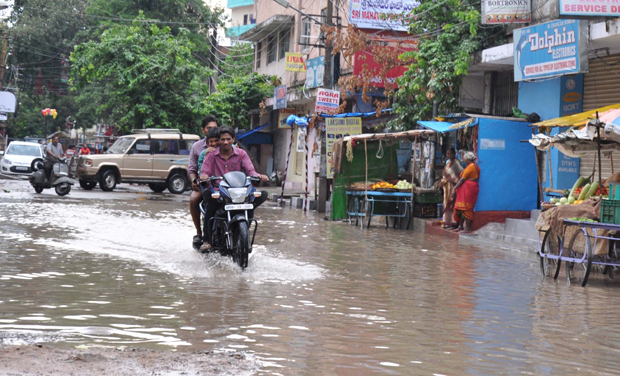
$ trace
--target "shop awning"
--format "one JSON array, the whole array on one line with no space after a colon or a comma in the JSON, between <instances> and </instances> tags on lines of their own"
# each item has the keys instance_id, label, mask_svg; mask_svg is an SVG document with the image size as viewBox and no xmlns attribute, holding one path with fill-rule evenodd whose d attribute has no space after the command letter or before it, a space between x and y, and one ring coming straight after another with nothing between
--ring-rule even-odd
<instances>
[{"instance_id":1,"label":"shop awning","mask_svg":"<svg viewBox=\"0 0 620 376\"><path fill-rule=\"evenodd\" d=\"M576 114L553 119L547 120L540 122L531 124L532 127L542 128L563 127L579 127L584 125L591 119L596 118L596 112L598 111L600 115L604 112L615 109L620 109L620 103Z\"/></svg>"},{"instance_id":2,"label":"shop awning","mask_svg":"<svg viewBox=\"0 0 620 376\"><path fill-rule=\"evenodd\" d=\"M282 15L278 14L273 16L265 21L259 24L238 36L238 39L243 41L258 42L279 30L284 30L288 27L293 26L295 17L291 15Z\"/></svg>"},{"instance_id":3,"label":"shop awning","mask_svg":"<svg viewBox=\"0 0 620 376\"><path fill-rule=\"evenodd\" d=\"M418 121L417 123L423 127L429 129L433 130L439 133L444 133L457 130L463 128L478 125L478 122L476 118L470 118L456 123L452 122L430 121Z\"/></svg>"},{"instance_id":4,"label":"shop awning","mask_svg":"<svg viewBox=\"0 0 620 376\"><path fill-rule=\"evenodd\" d=\"M332 115L326 114L321 114L320 116L324 118L335 118L356 117L363 117L361 118L372 116L376 116L376 111L371 111L373 112L369 112L361 113L363 112L349 113L345 113ZM393 109L390 108L382 110L382 115L388 112L391 112L392 110Z\"/></svg>"},{"instance_id":5,"label":"shop awning","mask_svg":"<svg viewBox=\"0 0 620 376\"><path fill-rule=\"evenodd\" d=\"M259 131L269 126L271 124L269 123L263 125L253 129L246 131L242 131L237 133L236 139L239 140L243 139L254 134ZM269 142L256 142L259 143L271 143ZM272 135L267 135L270 136Z\"/></svg>"}]
</instances>

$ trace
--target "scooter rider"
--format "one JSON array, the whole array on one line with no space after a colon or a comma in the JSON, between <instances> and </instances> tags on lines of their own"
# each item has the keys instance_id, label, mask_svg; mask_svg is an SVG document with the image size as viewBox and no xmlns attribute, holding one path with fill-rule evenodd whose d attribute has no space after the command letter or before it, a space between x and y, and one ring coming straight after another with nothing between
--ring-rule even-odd
<instances>
[{"instance_id":1,"label":"scooter rider","mask_svg":"<svg viewBox=\"0 0 620 376\"><path fill-rule=\"evenodd\" d=\"M229 127L222 127L220 130L220 146L211 153L207 153L201 172L200 180L206 180L210 177L215 176L222 176L229 172L236 171L241 171L250 176L260 176L261 180L266 182L270 179L265 175L260 175L256 172L248 154L242 149L233 147L235 136L234 130ZM203 190L203 198L207 204L204 221L203 244L199 250L206 251L210 249L211 229L208 224L210 220L221 206L218 200L212 198L210 189ZM259 206L268 199L267 191L263 191L260 197L255 198L254 203L255 208ZM216 184L213 189L220 190Z\"/></svg>"},{"instance_id":2,"label":"scooter rider","mask_svg":"<svg viewBox=\"0 0 620 376\"><path fill-rule=\"evenodd\" d=\"M52 138L52 143L47 145L46 154L46 159L44 163L44 169L46 173L46 178L49 179L51 178L51 175L53 164L59 162L61 158L64 153L62 146L59 142L59 138L56 136Z\"/></svg>"}]
</instances>

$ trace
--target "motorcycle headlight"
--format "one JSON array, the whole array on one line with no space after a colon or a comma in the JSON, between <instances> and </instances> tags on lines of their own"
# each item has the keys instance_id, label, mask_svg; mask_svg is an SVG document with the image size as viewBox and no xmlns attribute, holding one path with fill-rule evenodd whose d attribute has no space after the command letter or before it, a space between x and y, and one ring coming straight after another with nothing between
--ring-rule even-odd
<instances>
[{"instance_id":1,"label":"motorcycle headlight","mask_svg":"<svg viewBox=\"0 0 620 376\"><path fill-rule=\"evenodd\" d=\"M230 196L233 203L242 203L244 202L247 195L247 188L243 187L245 188L229 188L228 191Z\"/></svg>"}]
</instances>

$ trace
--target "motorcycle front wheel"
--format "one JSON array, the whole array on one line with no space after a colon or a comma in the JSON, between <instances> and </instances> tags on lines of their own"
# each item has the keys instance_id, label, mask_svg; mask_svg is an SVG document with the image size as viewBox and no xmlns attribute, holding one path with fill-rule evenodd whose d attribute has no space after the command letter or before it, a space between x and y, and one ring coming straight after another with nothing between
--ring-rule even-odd
<instances>
[{"instance_id":1,"label":"motorcycle front wheel","mask_svg":"<svg viewBox=\"0 0 620 376\"><path fill-rule=\"evenodd\" d=\"M58 196L63 196L69 193L71 189L71 185L68 183L63 183L55 186L55 190Z\"/></svg>"},{"instance_id":2,"label":"motorcycle front wheel","mask_svg":"<svg viewBox=\"0 0 620 376\"><path fill-rule=\"evenodd\" d=\"M244 270L248 265L248 257L250 244L249 241L249 231L248 224L244 221L239 221L235 226L233 233L233 243L234 247L233 252L233 258L234 262L238 264Z\"/></svg>"}]
</instances>

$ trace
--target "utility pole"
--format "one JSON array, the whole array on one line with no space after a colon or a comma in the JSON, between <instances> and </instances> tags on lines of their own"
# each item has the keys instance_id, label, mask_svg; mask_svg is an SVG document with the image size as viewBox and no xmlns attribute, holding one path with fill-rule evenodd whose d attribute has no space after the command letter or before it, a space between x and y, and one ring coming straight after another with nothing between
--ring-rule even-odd
<instances>
[{"instance_id":1,"label":"utility pole","mask_svg":"<svg viewBox=\"0 0 620 376\"><path fill-rule=\"evenodd\" d=\"M317 207L317 213L326 213L326 205L328 193L327 163L326 146L326 132L322 132L321 143L319 192ZM333 50L331 42L326 41L325 48L325 61L323 87L327 89L333 89L333 81L332 68ZM333 6L332 0L327 0L326 18L324 21L326 26L333 26L332 22Z\"/></svg>"},{"instance_id":2,"label":"utility pole","mask_svg":"<svg viewBox=\"0 0 620 376\"><path fill-rule=\"evenodd\" d=\"M3 44L1 57L0 76L0 90L2 90L3 86L2 84L4 75L7 47L7 35L3 35Z\"/></svg>"}]
</instances>

